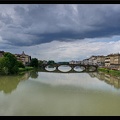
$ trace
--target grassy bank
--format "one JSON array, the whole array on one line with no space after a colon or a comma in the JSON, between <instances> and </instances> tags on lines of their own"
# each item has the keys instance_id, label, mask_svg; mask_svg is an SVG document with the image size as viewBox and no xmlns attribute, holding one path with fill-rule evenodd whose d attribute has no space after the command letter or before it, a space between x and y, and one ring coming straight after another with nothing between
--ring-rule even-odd
<instances>
[{"instance_id":1,"label":"grassy bank","mask_svg":"<svg viewBox=\"0 0 120 120\"><path fill-rule=\"evenodd\" d=\"M27 67L23 68L19 68L19 72L32 70L35 68L32 67Z\"/></svg>"},{"instance_id":2,"label":"grassy bank","mask_svg":"<svg viewBox=\"0 0 120 120\"><path fill-rule=\"evenodd\" d=\"M23 74L24 72L29 71L34 69L34 67L27 67L23 68L19 68L19 74Z\"/></svg>"},{"instance_id":3,"label":"grassy bank","mask_svg":"<svg viewBox=\"0 0 120 120\"><path fill-rule=\"evenodd\" d=\"M110 74L114 76L118 76L116 77L120 76L120 71L116 70L112 70L105 68L98 68L98 71L104 72L108 74Z\"/></svg>"}]
</instances>

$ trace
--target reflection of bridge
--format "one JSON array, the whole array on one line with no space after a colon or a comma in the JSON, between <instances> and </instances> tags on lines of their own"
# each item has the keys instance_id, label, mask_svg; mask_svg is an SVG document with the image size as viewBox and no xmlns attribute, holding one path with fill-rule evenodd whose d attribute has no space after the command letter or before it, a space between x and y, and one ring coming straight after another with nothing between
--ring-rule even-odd
<instances>
[{"instance_id":1,"label":"reflection of bridge","mask_svg":"<svg viewBox=\"0 0 120 120\"><path fill-rule=\"evenodd\" d=\"M90 65L76 64L67 64L69 65L63 64L44 64L40 66L42 69L42 71L46 72L50 72L63 73L75 73L88 72L93 72L97 71L98 66L96 65ZM64 72L60 70L59 69L60 66L68 66L72 68L68 71L66 72ZM47 67L50 68L48 67L55 68L55 70L51 71L49 71L46 69ZM81 71L76 71L75 69L76 67L79 67L83 70Z\"/></svg>"}]
</instances>

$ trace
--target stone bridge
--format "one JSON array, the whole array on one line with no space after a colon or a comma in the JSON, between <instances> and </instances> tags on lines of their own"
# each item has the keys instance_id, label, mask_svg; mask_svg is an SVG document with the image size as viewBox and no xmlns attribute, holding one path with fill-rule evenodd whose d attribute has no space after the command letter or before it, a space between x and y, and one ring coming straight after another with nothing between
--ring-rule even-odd
<instances>
[{"instance_id":1,"label":"stone bridge","mask_svg":"<svg viewBox=\"0 0 120 120\"><path fill-rule=\"evenodd\" d=\"M97 65L90 65L76 64L67 64L69 65L63 64L44 64L39 67L43 69L41 70L45 72L50 72L63 73L75 73L88 72L96 72L98 67ZM60 65L61 66L68 66L72 68L70 70L66 72L59 70ZM79 67L83 70L81 71L76 71L75 69L76 67ZM46 69L47 67L50 68L55 68L55 70L51 71L50 71Z\"/></svg>"}]
</instances>

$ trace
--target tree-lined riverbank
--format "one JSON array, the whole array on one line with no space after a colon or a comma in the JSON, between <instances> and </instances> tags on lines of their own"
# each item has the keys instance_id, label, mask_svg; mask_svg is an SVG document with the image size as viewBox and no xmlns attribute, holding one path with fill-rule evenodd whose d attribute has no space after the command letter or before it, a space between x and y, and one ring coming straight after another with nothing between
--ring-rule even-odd
<instances>
[{"instance_id":1,"label":"tree-lined riverbank","mask_svg":"<svg viewBox=\"0 0 120 120\"><path fill-rule=\"evenodd\" d=\"M17 74L21 74L23 72L27 71L32 70L38 66L38 60L34 58L31 60L30 66L26 66L20 61L18 61L16 57L12 54L8 52L3 54L5 55L4 56L0 58L0 75L8 75Z\"/></svg>"}]
</instances>

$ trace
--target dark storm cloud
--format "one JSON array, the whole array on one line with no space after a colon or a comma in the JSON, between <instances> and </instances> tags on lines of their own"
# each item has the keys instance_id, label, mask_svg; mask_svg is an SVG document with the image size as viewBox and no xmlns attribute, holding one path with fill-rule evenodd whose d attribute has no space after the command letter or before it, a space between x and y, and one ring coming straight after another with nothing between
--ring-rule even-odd
<instances>
[{"instance_id":1,"label":"dark storm cloud","mask_svg":"<svg viewBox=\"0 0 120 120\"><path fill-rule=\"evenodd\" d=\"M12 20L10 16L9 15L3 16L5 15L0 14L0 21L6 24L12 23Z\"/></svg>"},{"instance_id":2,"label":"dark storm cloud","mask_svg":"<svg viewBox=\"0 0 120 120\"><path fill-rule=\"evenodd\" d=\"M113 5L96 5L98 4L92 5L86 5L88 4L82 5L61 5L63 4L57 5L49 5L45 4L39 5L34 5L30 4L32 5L8 5L3 7L3 5L0 5L1 10L0 13L0 35L2 39L1 41L5 41L12 45L23 46L28 46L50 42L54 40L65 41L72 41L72 39L81 39L88 38L107 37L116 35L120 35L120 5L115 4Z\"/></svg>"}]
</instances>

